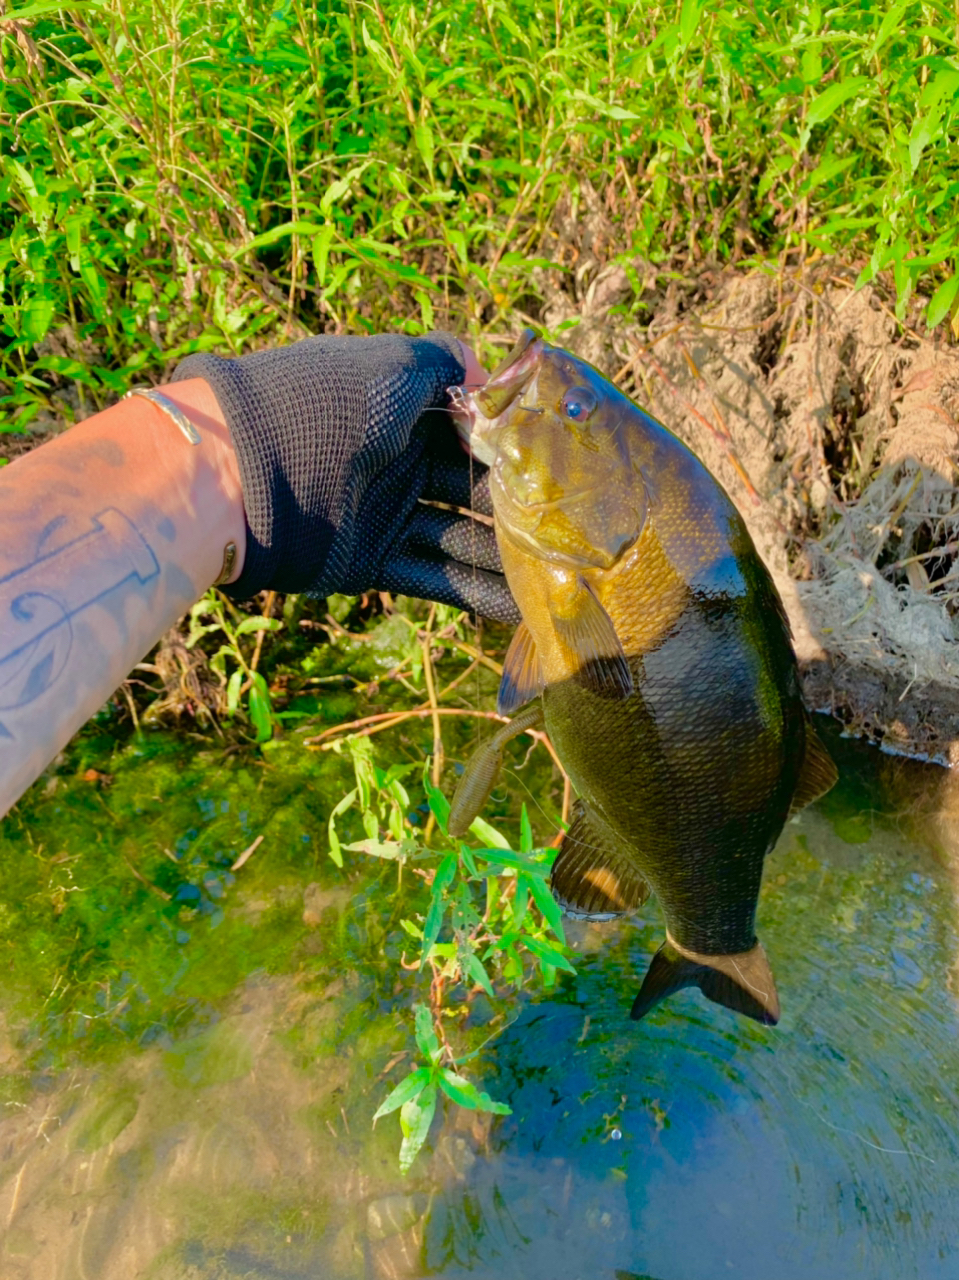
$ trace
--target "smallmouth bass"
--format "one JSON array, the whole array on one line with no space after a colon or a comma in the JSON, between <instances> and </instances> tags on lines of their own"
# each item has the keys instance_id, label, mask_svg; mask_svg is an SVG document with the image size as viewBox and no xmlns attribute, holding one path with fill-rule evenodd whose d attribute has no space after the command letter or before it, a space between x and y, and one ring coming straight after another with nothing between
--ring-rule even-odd
<instances>
[{"instance_id":1,"label":"smallmouth bass","mask_svg":"<svg viewBox=\"0 0 959 1280\"><path fill-rule=\"evenodd\" d=\"M502 713L520 712L475 753L453 797L450 834L464 835L494 786L507 740L543 723L578 795L550 879L555 898L570 914L600 920L636 910L653 890L665 915L666 940L652 961L631 1011L636 1020L674 991L695 984L709 999L771 1025L781 1012L772 973L754 926L763 865L788 816L833 786L836 769L814 733L802 701L796 661L783 604L739 514L721 486L688 448L587 363L527 332L482 388L462 397L475 455L489 464L496 534L506 576L523 618L507 652L497 706Z\"/></svg>"}]
</instances>

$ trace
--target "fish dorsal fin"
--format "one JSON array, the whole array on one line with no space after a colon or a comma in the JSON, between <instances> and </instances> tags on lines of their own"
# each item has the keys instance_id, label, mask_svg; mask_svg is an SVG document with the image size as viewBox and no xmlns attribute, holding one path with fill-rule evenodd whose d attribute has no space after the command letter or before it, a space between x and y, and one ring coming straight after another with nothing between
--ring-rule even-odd
<instances>
[{"instance_id":1,"label":"fish dorsal fin","mask_svg":"<svg viewBox=\"0 0 959 1280\"><path fill-rule=\"evenodd\" d=\"M568 615L553 615L555 629L574 662L576 680L596 692L622 698L629 696L633 691L633 681L623 648L610 617L587 583L581 578Z\"/></svg>"},{"instance_id":2,"label":"fish dorsal fin","mask_svg":"<svg viewBox=\"0 0 959 1280\"><path fill-rule=\"evenodd\" d=\"M838 770L808 719L805 725L805 752L803 764L790 808L790 817L797 813L807 805L830 790L838 779Z\"/></svg>"},{"instance_id":3,"label":"fish dorsal fin","mask_svg":"<svg viewBox=\"0 0 959 1280\"><path fill-rule=\"evenodd\" d=\"M511 640L504 662L504 668L497 701L497 709L500 714L509 715L542 693L544 684L541 666L535 643L525 622L520 622Z\"/></svg>"},{"instance_id":4,"label":"fish dorsal fin","mask_svg":"<svg viewBox=\"0 0 959 1280\"><path fill-rule=\"evenodd\" d=\"M554 896L567 913L576 918L605 920L636 910L649 896L650 888L623 848L600 820L590 813L581 800L576 800L573 809L573 822L565 834L551 873L550 883Z\"/></svg>"},{"instance_id":5,"label":"fish dorsal fin","mask_svg":"<svg viewBox=\"0 0 959 1280\"><path fill-rule=\"evenodd\" d=\"M780 1016L779 1000L769 963L761 944L757 943L750 951L732 955L708 956L686 951L667 939L653 958L631 1011L631 1018L638 1020L669 995L690 985L696 985L709 1000L768 1025L776 1025Z\"/></svg>"}]
</instances>

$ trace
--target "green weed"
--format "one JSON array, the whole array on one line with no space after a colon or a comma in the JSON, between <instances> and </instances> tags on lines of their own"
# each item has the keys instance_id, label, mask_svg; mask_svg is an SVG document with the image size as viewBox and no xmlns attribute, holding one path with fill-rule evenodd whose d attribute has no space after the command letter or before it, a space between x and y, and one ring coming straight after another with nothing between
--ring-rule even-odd
<instances>
[{"instance_id":1,"label":"green weed","mask_svg":"<svg viewBox=\"0 0 959 1280\"><path fill-rule=\"evenodd\" d=\"M246 709L257 742L269 741L279 722L273 706L267 682L258 668L264 633L282 631L284 624L282 620L269 616L275 593L268 593L266 608L262 616L241 614L221 592L211 589L192 607L188 615L190 624L185 646L188 651L202 638L218 635L224 638L208 663L212 670L225 677L228 665L233 667L226 683L226 710L228 715L236 714L242 698L246 697ZM248 653L240 639L245 636L257 637Z\"/></svg>"},{"instance_id":2,"label":"green weed","mask_svg":"<svg viewBox=\"0 0 959 1280\"><path fill-rule=\"evenodd\" d=\"M100 0L77 11L32 3L0 19L0 258L4 429L21 430L38 415L66 420L115 398L134 380L160 377L188 351L238 350L310 331L452 326L478 337L538 314L537 266L555 263L576 291L576 229L587 214L600 216L593 256L620 259L640 285L637 260L666 275L709 261L833 254L862 261L861 280L891 273L900 319L917 287L931 296L926 323L959 325L959 229L956 224L959 36L954 8L942 2L779 6L571 2L542 9L526 0L482 0L471 8L383 2L160 5L150 0Z\"/></svg>"},{"instance_id":3,"label":"green weed","mask_svg":"<svg viewBox=\"0 0 959 1280\"><path fill-rule=\"evenodd\" d=\"M476 849L446 836L449 803L424 770L423 786L447 850L438 854L423 844L409 819L395 832L401 839L382 843L377 838L375 816L369 838L346 848L400 862L429 860L430 899L425 915L417 919L403 918L400 926L420 945L419 972L431 968L430 1005L414 1004L415 1040L421 1060L378 1107L374 1121L398 1109L403 1136L399 1156L400 1169L407 1173L427 1138L440 1091L455 1105L507 1115L510 1108L493 1100L456 1070L477 1053L457 1055L444 1030L444 1022L468 1012L472 994L484 992L503 1021L506 1010L496 1010L497 987L519 989L529 982L528 960L547 988L554 984L558 970L575 973L567 954L560 910L546 881L556 850L535 850L526 807L522 806L520 851L511 850L508 840L482 818L476 818L470 831L487 846ZM402 813L395 805L397 784L386 774L375 789L393 803L392 814ZM372 789L363 825L375 814Z\"/></svg>"}]
</instances>

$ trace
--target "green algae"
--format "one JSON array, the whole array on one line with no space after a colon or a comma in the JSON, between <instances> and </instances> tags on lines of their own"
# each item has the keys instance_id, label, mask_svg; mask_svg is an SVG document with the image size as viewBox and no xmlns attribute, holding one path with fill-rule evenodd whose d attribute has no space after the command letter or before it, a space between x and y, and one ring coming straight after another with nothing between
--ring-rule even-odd
<instances>
[{"instance_id":1,"label":"green algae","mask_svg":"<svg viewBox=\"0 0 959 1280\"><path fill-rule=\"evenodd\" d=\"M139 1099L132 1090L123 1089L119 1091L111 1088L105 1096L97 1101L80 1124L74 1139L75 1149L88 1153L92 1153L109 1144L114 1142L135 1117L139 1108Z\"/></svg>"},{"instance_id":2,"label":"green algae","mask_svg":"<svg viewBox=\"0 0 959 1280\"><path fill-rule=\"evenodd\" d=\"M314 756L297 743L276 744L266 757L190 750L169 735L151 734L122 745L92 734L82 736L53 772L32 789L0 826L0 859L4 888L0 925L0 955L7 958L8 977L3 998L8 1026L21 1022L25 1053L52 1069L64 1053L101 1053L133 1043L146 1044L216 1008L250 972L290 972L303 962L307 930L301 921L303 888L307 882L332 878L323 842L326 814L345 783L343 763L332 755ZM264 839L244 867L234 873L231 866L258 835Z\"/></svg>"}]
</instances>

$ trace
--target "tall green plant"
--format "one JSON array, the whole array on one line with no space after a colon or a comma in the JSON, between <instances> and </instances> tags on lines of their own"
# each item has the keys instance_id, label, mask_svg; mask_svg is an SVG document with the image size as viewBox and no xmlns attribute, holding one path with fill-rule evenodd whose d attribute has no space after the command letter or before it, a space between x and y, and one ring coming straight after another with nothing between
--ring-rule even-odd
<instances>
[{"instance_id":1,"label":"tall green plant","mask_svg":"<svg viewBox=\"0 0 959 1280\"><path fill-rule=\"evenodd\" d=\"M117 396L132 380L158 376L185 352L208 348L239 350L319 328L417 330L438 322L472 330L506 328L538 306L536 264L551 261L575 275L575 228L588 209L602 207L607 227L593 251L631 263L637 255L669 271L706 258L828 253L863 259L862 280L890 272L902 318L915 288L932 294L926 323L959 325L959 229L956 224L959 34L954 8L942 0L768 7L684 0L678 5L570 0L543 9L526 0L480 0L465 22L461 5L413 6L395 0L163 5L154 0L97 0L72 10L36 0L0 17L0 262L4 428L22 429L39 414L68 417Z\"/></svg>"}]
</instances>

